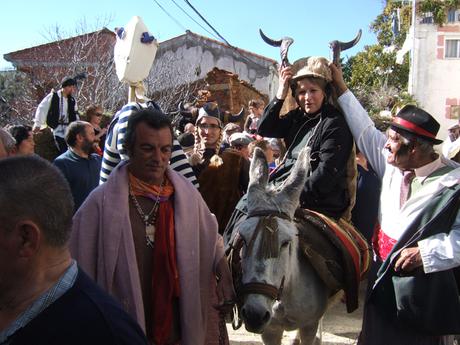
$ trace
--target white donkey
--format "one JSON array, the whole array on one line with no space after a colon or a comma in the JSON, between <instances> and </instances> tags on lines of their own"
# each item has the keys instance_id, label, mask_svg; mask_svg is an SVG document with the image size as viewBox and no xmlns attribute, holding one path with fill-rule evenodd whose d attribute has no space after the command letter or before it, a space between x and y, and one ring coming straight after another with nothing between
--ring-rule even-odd
<instances>
[{"instance_id":1,"label":"white donkey","mask_svg":"<svg viewBox=\"0 0 460 345\"><path fill-rule=\"evenodd\" d=\"M309 149L303 149L289 177L280 189L276 190L268 184L268 165L262 150L256 149L250 170L250 183L248 189L248 217L237 228L242 239L241 260L241 283L238 293L242 306L240 310L242 318L248 331L261 334L264 344L272 345L280 344L284 330L298 330L298 337L302 344L313 344L320 321L327 308L329 300L333 294L320 278L299 247L299 227L305 228L300 231L311 231L312 224L293 223L294 213L299 204L299 198L309 170Z\"/></svg>"}]
</instances>

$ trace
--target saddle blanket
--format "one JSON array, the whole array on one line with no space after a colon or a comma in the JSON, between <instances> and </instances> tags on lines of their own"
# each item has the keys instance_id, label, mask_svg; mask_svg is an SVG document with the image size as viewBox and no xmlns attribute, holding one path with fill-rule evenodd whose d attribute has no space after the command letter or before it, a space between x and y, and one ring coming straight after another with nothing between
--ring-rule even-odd
<instances>
[{"instance_id":1,"label":"saddle blanket","mask_svg":"<svg viewBox=\"0 0 460 345\"><path fill-rule=\"evenodd\" d=\"M302 249L319 275L332 291L344 290L346 299L347 312L351 312L358 308L358 296L359 282L365 277L370 265L371 253L370 248L365 238L349 223L341 219L338 222L320 213L311 210L303 209L297 209L295 217L298 222L303 220L312 223L318 232L304 231L299 231L300 244Z\"/></svg>"}]
</instances>

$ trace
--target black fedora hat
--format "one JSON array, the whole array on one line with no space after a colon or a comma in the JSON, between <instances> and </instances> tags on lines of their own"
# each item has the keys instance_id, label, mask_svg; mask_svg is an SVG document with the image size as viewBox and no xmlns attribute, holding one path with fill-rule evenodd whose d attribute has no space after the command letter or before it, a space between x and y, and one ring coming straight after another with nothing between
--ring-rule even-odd
<instances>
[{"instance_id":1,"label":"black fedora hat","mask_svg":"<svg viewBox=\"0 0 460 345\"><path fill-rule=\"evenodd\" d=\"M435 139L441 125L426 111L413 105L406 105L401 109L393 119L390 127L397 132L403 135L407 133L420 137L437 145L442 143L443 140Z\"/></svg>"}]
</instances>

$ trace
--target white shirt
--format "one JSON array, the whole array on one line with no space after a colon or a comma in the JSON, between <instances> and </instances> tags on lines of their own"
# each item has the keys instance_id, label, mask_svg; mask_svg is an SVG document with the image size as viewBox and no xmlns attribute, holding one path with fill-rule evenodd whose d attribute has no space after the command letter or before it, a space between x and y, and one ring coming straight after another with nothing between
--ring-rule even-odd
<instances>
[{"instance_id":1,"label":"white shirt","mask_svg":"<svg viewBox=\"0 0 460 345\"><path fill-rule=\"evenodd\" d=\"M34 127L41 128L46 126L46 121L47 117L51 104L51 102L54 91L51 91L40 103L37 108L35 115L34 122ZM59 98L59 103L60 121L68 123L69 119L68 114L68 102L67 97L62 95L62 89L56 92ZM67 125L59 124L53 131L53 135L64 138ZM78 111L77 105L75 102L75 111ZM79 120L78 112L75 119Z\"/></svg>"},{"instance_id":2,"label":"white shirt","mask_svg":"<svg viewBox=\"0 0 460 345\"><path fill-rule=\"evenodd\" d=\"M400 187L403 174L400 170L386 162L387 153L384 147L386 140L386 136L376 128L373 122L359 102L348 89L338 100L357 145L360 150L365 156L378 175L382 180L382 190L380 199L379 220L382 228L387 235L398 240L406 228L419 213L432 195L451 183L460 183L460 169L458 164L443 157L427 166L417 169L415 174L420 177L427 176L433 172L431 169L446 165L458 168L451 173L428 185L431 189L420 190L415 195L410 197L401 210L399 207ZM460 265L460 213L459 211L449 234L438 234L418 242L422 258L425 273L446 270Z\"/></svg>"}]
</instances>

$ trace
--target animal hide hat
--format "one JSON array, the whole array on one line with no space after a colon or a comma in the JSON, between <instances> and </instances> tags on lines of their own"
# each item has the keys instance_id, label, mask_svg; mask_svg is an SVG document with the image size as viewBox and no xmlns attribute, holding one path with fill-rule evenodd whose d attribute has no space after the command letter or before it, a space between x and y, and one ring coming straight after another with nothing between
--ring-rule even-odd
<instances>
[{"instance_id":1,"label":"animal hide hat","mask_svg":"<svg viewBox=\"0 0 460 345\"><path fill-rule=\"evenodd\" d=\"M313 57L308 57L297 60L293 63L292 68L293 77L290 83L293 83L306 77L312 77L324 79L328 83L332 81L332 73L329 67L329 62L326 58L322 57L312 56ZM296 101L291 89L289 89L288 93L281 109L280 114L282 116L295 109L299 107Z\"/></svg>"},{"instance_id":2,"label":"animal hide hat","mask_svg":"<svg viewBox=\"0 0 460 345\"><path fill-rule=\"evenodd\" d=\"M198 116L195 124L199 124L202 118L205 117L211 117L217 119L221 128L223 127L222 122L222 115L221 111L220 111L217 103L213 102L208 102L203 105L203 107L199 109Z\"/></svg>"}]
</instances>

